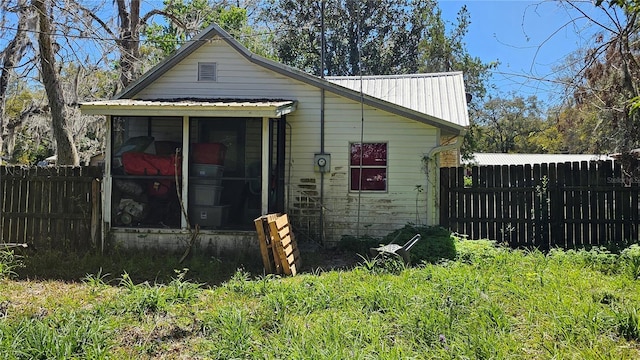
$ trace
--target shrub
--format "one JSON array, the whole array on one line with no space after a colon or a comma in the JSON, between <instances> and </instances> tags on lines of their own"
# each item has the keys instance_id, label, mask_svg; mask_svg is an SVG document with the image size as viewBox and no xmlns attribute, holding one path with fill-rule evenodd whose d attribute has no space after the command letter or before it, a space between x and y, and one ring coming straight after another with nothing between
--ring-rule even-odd
<instances>
[{"instance_id":1,"label":"shrub","mask_svg":"<svg viewBox=\"0 0 640 360\"><path fill-rule=\"evenodd\" d=\"M403 245L416 234L420 234L423 238L416 243L410 252L412 263L427 262L432 263L436 263L442 260L450 260L454 259L456 255L454 241L449 231L441 227L408 224L403 227L394 231L379 239L374 238L370 236L357 237L351 236L343 236L338 246L342 250L355 252L364 256L368 256L370 248L379 246L385 244L393 243Z\"/></svg>"},{"instance_id":2,"label":"shrub","mask_svg":"<svg viewBox=\"0 0 640 360\"><path fill-rule=\"evenodd\" d=\"M473 263L480 261L495 258L498 254L506 252L507 248L498 246L496 242L492 240L467 240L457 239L455 243L456 253L456 259L466 263Z\"/></svg>"},{"instance_id":3,"label":"shrub","mask_svg":"<svg viewBox=\"0 0 640 360\"><path fill-rule=\"evenodd\" d=\"M620 261L621 259L623 269L631 279L636 280L640 280L640 245L634 244L625 249L621 252Z\"/></svg>"}]
</instances>

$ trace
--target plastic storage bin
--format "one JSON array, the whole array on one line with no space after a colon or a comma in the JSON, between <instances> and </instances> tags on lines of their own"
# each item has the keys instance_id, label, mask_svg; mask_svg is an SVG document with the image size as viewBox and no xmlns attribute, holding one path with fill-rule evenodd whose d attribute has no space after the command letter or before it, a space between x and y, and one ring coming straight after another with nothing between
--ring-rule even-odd
<instances>
[{"instance_id":1,"label":"plastic storage bin","mask_svg":"<svg viewBox=\"0 0 640 360\"><path fill-rule=\"evenodd\" d=\"M191 176L204 177L208 177L217 179L221 179L223 175L223 171L224 167L219 165L193 163L190 168Z\"/></svg>"},{"instance_id":2,"label":"plastic storage bin","mask_svg":"<svg viewBox=\"0 0 640 360\"><path fill-rule=\"evenodd\" d=\"M225 205L221 206L190 206L190 218L192 225L198 224L200 227L211 228L218 228L226 224L228 216L229 209L230 205Z\"/></svg>"},{"instance_id":3,"label":"plastic storage bin","mask_svg":"<svg viewBox=\"0 0 640 360\"><path fill-rule=\"evenodd\" d=\"M201 206L212 206L219 205L221 193L223 188L219 185L221 180L212 180L193 180L190 185L189 195L190 194L189 202L194 205Z\"/></svg>"},{"instance_id":4,"label":"plastic storage bin","mask_svg":"<svg viewBox=\"0 0 640 360\"><path fill-rule=\"evenodd\" d=\"M221 143L195 143L192 147L192 163L208 164L219 165L224 165L224 161L226 154L226 146Z\"/></svg>"}]
</instances>

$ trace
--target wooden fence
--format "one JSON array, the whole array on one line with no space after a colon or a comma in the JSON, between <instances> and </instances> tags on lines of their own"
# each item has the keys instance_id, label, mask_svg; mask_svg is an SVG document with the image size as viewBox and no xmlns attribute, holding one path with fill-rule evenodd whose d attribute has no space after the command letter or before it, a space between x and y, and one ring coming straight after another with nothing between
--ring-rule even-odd
<instances>
[{"instance_id":1,"label":"wooden fence","mask_svg":"<svg viewBox=\"0 0 640 360\"><path fill-rule=\"evenodd\" d=\"M588 246L637 242L640 222L640 179L626 176L617 162L606 161L510 166L487 166L466 168L441 168L440 224L445 227L474 239L487 238L507 243L514 247L537 247L544 250L554 247L573 248Z\"/></svg>"},{"instance_id":2,"label":"wooden fence","mask_svg":"<svg viewBox=\"0 0 640 360\"><path fill-rule=\"evenodd\" d=\"M99 246L101 215L101 196L100 181L102 177L102 169L95 167L42 167L34 168L12 167L0 167L0 243L25 243L36 249L56 249L68 251L85 251L95 249Z\"/></svg>"}]
</instances>

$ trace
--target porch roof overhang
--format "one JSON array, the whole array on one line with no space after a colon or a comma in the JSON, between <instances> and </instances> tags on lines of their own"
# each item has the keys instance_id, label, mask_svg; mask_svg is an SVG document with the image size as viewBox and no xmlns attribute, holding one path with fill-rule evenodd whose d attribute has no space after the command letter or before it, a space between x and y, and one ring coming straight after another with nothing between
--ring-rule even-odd
<instances>
[{"instance_id":1,"label":"porch roof overhang","mask_svg":"<svg viewBox=\"0 0 640 360\"><path fill-rule=\"evenodd\" d=\"M296 110L297 101L291 100L265 100L229 99L182 99L160 100L118 99L82 103L80 106L81 112L90 115L137 116L174 116L207 117L257 117L278 118Z\"/></svg>"}]
</instances>

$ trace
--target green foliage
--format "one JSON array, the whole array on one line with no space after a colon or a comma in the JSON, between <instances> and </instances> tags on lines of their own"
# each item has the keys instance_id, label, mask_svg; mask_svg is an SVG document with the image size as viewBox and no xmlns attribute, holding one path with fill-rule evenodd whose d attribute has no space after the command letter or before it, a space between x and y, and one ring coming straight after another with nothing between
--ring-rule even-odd
<instances>
[{"instance_id":1,"label":"green foliage","mask_svg":"<svg viewBox=\"0 0 640 360\"><path fill-rule=\"evenodd\" d=\"M640 245L634 244L621 251L620 258L623 263L624 270L627 274L632 280L640 280Z\"/></svg>"},{"instance_id":2,"label":"green foliage","mask_svg":"<svg viewBox=\"0 0 640 360\"><path fill-rule=\"evenodd\" d=\"M498 65L498 62L485 63L478 57L474 57L468 53L464 39L468 32L471 21L471 16L466 7L462 6L457 15L457 22L452 24L454 28L448 29L442 18L442 13L435 2L429 1L423 2L417 1L412 3L414 7L413 19L423 26L424 36L420 39L419 48L420 63L418 67L419 71L432 73L456 71L463 71L466 91L476 99L482 99L486 93L486 85L490 76L490 70ZM472 100L471 106L475 107L477 102Z\"/></svg>"},{"instance_id":3,"label":"green foliage","mask_svg":"<svg viewBox=\"0 0 640 360\"><path fill-rule=\"evenodd\" d=\"M407 224L404 227L393 232L384 237L382 243L387 243L395 239L395 243L403 244L416 234L420 233L421 239L410 251L412 263L416 264L424 261L430 263L436 263L443 260L450 260L456 258L456 251L454 243L454 239L449 231L441 227Z\"/></svg>"},{"instance_id":4,"label":"green foliage","mask_svg":"<svg viewBox=\"0 0 640 360\"><path fill-rule=\"evenodd\" d=\"M146 281L162 284L168 284L178 279L192 283L214 285L219 284L229 279L237 268L243 265L252 272L257 273L262 271L261 263L241 258L227 258L223 260L204 254L195 254L186 259L183 263L179 263L181 254L170 254L147 250L141 251L132 250L122 251L115 250L107 254L87 253L83 254L64 252L52 250L48 251L43 250L36 252L30 252L22 259L25 265L18 273L19 278L57 279L67 281L75 281L81 279L90 284L117 284L121 281L120 274L127 273L134 284ZM189 268L188 272L177 274L175 269ZM70 263L74 263L74 267L66 266Z\"/></svg>"},{"instance_id":5,"label":"green foliage","mask_svg":"<svg viewBox=\"0 0 640 360\"><path fill-rule=\"evenodd\" d=\"M262 19L271 27L281 29L275 36L275 53L278 59L286 64L319 76L323 70L325 75L338 76L401 74L423 72L464 71L466 89L479 98L484 96L486 82L493 64L484 64L479 58L469 55L465 47L464 38L468 30L470 16L464 7L459 12L457 21L450 30L444 21L437 2L432 0L403 0L358 2L339 0L326 1L308 0L303 1L287 0L270 0L262 10ZM324 18L325 36L325 66L321 71L321 53L322 35L320 26L322 3L325 4Z\"/></svg>"},{"instance_id":6,"label":"green foliage","mask_svg":"<svg viewBox=\"0 0 640 360\"><path fill-rule=\"evenodd\" d=\"M369 235L365 235L360 237L349 235L343 235L340 240L338 244L338 249L342 250L356 253L361 254L367 254L370 248L379 246L380 240L373 237Z\"/></svg>"},{"instance_id":7,"label":"green foliage","mask_svg":"<svg viewBox=\"0 0 640 360\"><path fill-rule=\"evenodd\" d=\"M176 276L168 285L169 297L173 303L189 303L196 299L202 284L194 283L185 279L188 269L184 268L181 270L175 270Z\"/></svg>"},{"instance_id":8,"label":"green foliage","mask_svg":"<svg viewBox=\"0 0 640 360\"><path fill-rule=\"evenodd\" d=\"M411 259L411 263L418 263L423 261L434 263L444 259L454 259L456 255L453 239L449 231L440 227L434 227L419 225L408 224L401 228L396 230L379 239L367 235L359 238L352 236L343 236L338 244L338 248L345 251L349 251L357 253L363 256L368 256L369 249L391 243L403 245L416 234L421 234L422 239L415 244L410 251Z\"/></svg>"},{"instance_id":9,"label":"green foliage","mask_svg":"<svg viewBox=\"0 0 640 360\"><path fill-rule=\"evenodd\" d=\"M203 29L215 22L227 31L237 36L247 25L248 18L246 9L222 4L215 4L208 0L182 0L178 1L164 0L164 12L171 21L160 23L152 23L145 27L144 33L147 45L161 50L162 56L167 56Z\"/></svg>"},{"instance_id":10,"label":"green foliage","mask_svg":"<svg viewBox=\"0 0 640 360\"><path fill-rule=\"evenodd\" d=\"M588 127L591 131L586 133L594 153L626 153L640 146L640 113L636 112L639 95L640 64L637 60L640 52L634 45L638 38L638 26L640 7L638 1L612 0L596 1L591 11L580 10L580 14L595 24L597 28L593 33L593 40L587 48L581 50L566 62L573 62L574 73L568 75L566 79L572 92L573 101L567 103L565 107L573 112L572 121L578 127ZM620 162L629 171L636 170L636 158L623 156ZM607 21L592 21L597 18L607 19Z\"/></svg>"},{"instance_id":11,"label":"green foliage","mask_svg":"<svg viewBox=\"0 0 640 360\"><path fill-rule=\"evenodd\" d=\"M255 277L241 269L219 287L203 288L186 282L186 269L175 271L172 284L137 283L125 272L120 278L120 286L109 286L100 274L56 296L41 290L45 283L0 281L0 298L11 307L0 321L0 353L7 359L69 358L116 359L145 358L200 358L241 359L264 358L323 359L327 358L390 359L482 359L489 358L626 359L637 358L640 335L640 282L627 276L621 259L636 257L640 251L636 245L617 255L602 249L542 252L511 250L485 240L464 240L454 237L456 259L413 267L386 268L369 264L370 260L350 271L333 271L282 278L274 276ZM44 305L43 312L24 308L33 303ZM397 231L403 235L418 229L408 226ZM441 230L429 229L436 236Z\"/></svg>"},{"instance_id":12,"label":"green foliage","mask_svg":"<svg viewBox=\"0 0 640 360\"><path fill-rule=\"evenodd\" d=\"M495 259L497 256L509 251L509 249L499 246L494 240L467 240L456 238L455 244L456 254L456 260L471 264Z\"/></svg>"},{"instance_id":13,"label":"green foliage","mask_svg":"<svg viewBox=\"0 0 640 360\"><path fill-rule=\"evenodd\" d=\"M516 153L534 153L543 152L534 139L546 126L542 119L542 112L541 105L534 95L526 99L515 95L511 98L496 98L486 101L476 115L476 120L479 126L477 133L478 149L483 152Z\"/></svg>"},{"instance_id":14,"label":"green foliage","mask_svg":"<svg viewBox=\"0 0 640 360\"><path fill-rule=\"evenodd\" d=\"M110 359L110 350L113 344L109 341L111 334L108 327L103 319L98 318L87 312L75 312L58 311L42 318L25 318L15 323L11 322L0 321L0 351L5 359Z\"/></svg>"},{"instance_id":15,"label":"green foliage","mask_svg":"<svg viewBox=\"0 0 640 360\"><path fill-rule=\"evenodd\" d=\"M24 129L20 134L25 136L19 136L16 142L12 160L18 164L29 165L34 165L52 155L53 155L53 151L50 140L45 138L43 139L35 139L30 136L28 129Z\"/></svg>"},{"instance_id":16,"label":"green foliage","mask_svg":"<svg viewBox=\"0 0 640 360\"><path fill-rule=\"evenodd\" d=\"M370 259L362 256L362 261L358 267L372 274L398 274L407 268L407 264L405 264L404 260L400 256L386 255L382 254Z\"/></svg>"},{"instance_id":17,"label":"green foliage","mask_svg":"<svg viewBox=\"0 0 640 360\"><path fill-rule=\"evenodd\" d=\"M5 279L11 278L17 276L15 270L24 266L21 255L18 255L12 250L0 248L0 280Z\"/></svg>"}]
</instances>

